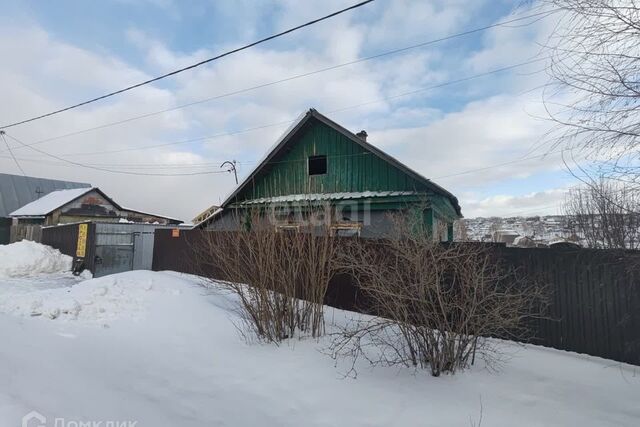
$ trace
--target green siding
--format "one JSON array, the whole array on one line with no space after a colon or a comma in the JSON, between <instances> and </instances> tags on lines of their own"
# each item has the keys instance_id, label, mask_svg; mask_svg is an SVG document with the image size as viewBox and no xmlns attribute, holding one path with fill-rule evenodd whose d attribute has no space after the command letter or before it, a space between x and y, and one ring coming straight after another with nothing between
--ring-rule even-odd
<instances>
[{"instance_id":1,"label":"green siding","mask_svg":"<svg viewBox=\"0 0 640 427\"><path fill-rule=\"evenodd\" d=\"M358 145L345 136L322 123L314 121L300 133L296 140L290 141L280 154L273 159L237 197L236 201L293 194L351 192L374 191L426 191L423 185L394 166ZM314 155L327 155L327 175L308 176L307 165L308 157Z\"/></svg>"},{"instance_id":2,"label":"green siding","mask_svg":"<svg viewBox=\"0 0 640 427\"><path fill-rule=\"evenodd\" d=\"M368 200L372 209L403 209L413 206L428 204L430 208L424 222L430 226L435 218L448 223L459 217L449 198L439 194L435 194L420 181L362 147L343 134L321 122L312 120L270 160L235 198L236 203L254 199L300 194L378 191L415 191L421 194L412 196L391 196ZM327 155L327 173L323 175L308 176L308 156Z\"/></svg>"}]
</instances>

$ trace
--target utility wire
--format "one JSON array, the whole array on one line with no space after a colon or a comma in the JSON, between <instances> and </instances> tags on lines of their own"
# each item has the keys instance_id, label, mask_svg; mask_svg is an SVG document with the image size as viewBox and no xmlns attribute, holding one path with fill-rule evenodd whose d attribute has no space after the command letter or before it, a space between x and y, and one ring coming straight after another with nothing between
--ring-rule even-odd
<instances>
[{"instance_id":1,"label":"utility wire","mask_svg":"<svg viewBox=\"0 0 640 427\"><path fill-rule=\"evenodd\" d=\"M9 152L11 157L19 170L22 174L22 175L26 177L26 174L15 156L12 150L5 137L5 132L0 130L0 135L2 138Z\"/></svg>"},{"instance_id":2,"label":"utility wire","mask_svg":"<svg viewBox=\"0 0 640 427\"><path fill-rule=\"evenodd\" d=\"M172 142L148 145L144 146L119 149L76 153L69 153L68 156L89 156L105 154L111 154L143 150L201 142L226 136L230 136L249 132L268 128L289 125L298 119L294 119L261 125L234 131L221 133ZM373 104L396 99L468 81L513 69L548 59L544 57L496 69L462 78L401 93L390 96L332 110L327 112L327 114L337 113ZM35 144L25 144L25 146L30 147Z\"/></svg>"},{"instance_id":3,"label":"utility wire","mask_svg":"<svg viewBox=\"0 0 640 427\"><path fill-rule=\"evenodd\" d=\"M433 179L445 179L459 176L468 174L497 168L498 167L507 166L512 164L516 164L524 161L546 157L550 155L564 152L567 149L562 149L538 155L526 156L502 163L500 163L485 167L473 169L451 174L435 177Z\"/></svg>"},{"instance_id":4,"label":"utility wire","mask_svg":"<svg viewBox=\"0 0 640 427\"><path fill-rule=\"evenodd\" d=\"M509 161L495 164L484 167L467 170L451 174L434 177L430 179L438 180L476 173L488 170L497 169L506 166L519 163L530 160L543 158L555 154L566 152L568 149L560 149L543 154L526 156ZM99 166L110 165L113 167L129 167L136 168L142 165L152 166L156 169L173 168L171 167L182 168L194 168L211 167L220 163L218 162L209 162L211 163L187 164L178 165L174 164L168 164L164 166L151 164L91 164L84 164L87 166ZM20 160L38 163L50 164L58 166L75 166L75 164L69 165L66 163L52 162L48 162L38 159L24 158ZM373 155L369 152L340 155L328 155L327 158L340 158ZM308 159L296 159L294 160L271 161L264 164L274 164L291 163L306 162ZM259 163L259 161L240 161L237 163L246 165ZM216 173L223 173L228 171L216 171ZM0 156L8 159L11 157L5 156ZM174 174L177 176L189 174Z\"/></svg>"},{"instance_id":5,"label":"utility wire","mask_svg":"<svg viewBox=\"0 0 640 427\"><path fill-rule=\"evenodd\" d=\"M40 140L27 145L39 145L48 142L82 134L93 131L115 126L150 117L171 112L220 99L295 80L329 71L334 70L383 57L404 52L461 37L484 31L492 28L501 27L508 27L508 24L540 16L541 19L556 12L558 10L553 10L531 14L516 18L477 28L408 46L399 48L373 55L319 69L312 71L249 87L213 96L172 107L143 114L81 130Z\"/></svg>"},{"instance_id":6,"label":"utility wire","mask_svg":"<svg viewBox=\"0 0 640 427\"><path fill-rule=\"evenodd\" d=\"M375 0L366 0L356 4L324 16L281 32L229 51L185 67L127 87L106 94L101 96L41 115L2 126L0 126L0 130L31 122L76 108L120 94L145 85L156 82L163 79L203 65L233 54L250 48L320 22L334 17L349 11L363 6Z\"/></svg>"},{"instance_id":7,"label":"utility wire","mask_svg":"<svg viewBox=\"0 0 640 427\"><path fill-rule=\"evenodd\" d=\"M483 73L434 85L387 97L333 110L329 113L339 112L367 105L414 94L450 85L501 72L537 62L547 59L548 58L539 58L533 60L527 61L517 64L496 69ZM26 144L12 136L5 133L5 135L17 142L23 147L27 147L35 151L44 155L69 164L85 168L107 172L131 175L148 176L172 176L203 175L217 173L224 173L229 171L219 171L197 172L181 174L131 172L119 170L115 170L72 161ZM198 140L211 139L208 137L196 138L191 140L160 144L152 146L142 147L127 149L106 151L81 154L103 154L113 152L118 152L133 151L164 146L182 144ZM259 126L251 129L250 130L295 122L295 120L268 125ZM241 131L226 133L227 134L241 133ZM226 134L218 134L217 136L221 136Z\"/></svg>"},{"instance_id":8,"label":"utility wire","mask_svg":"<svg viewBox=\"0 0 640 427\"><path fill-rule=\"evenodd\" d=\"M159 173L147 173L128 171L116 170L93 166L86 164L72 161L47 152L34 147L28 147L37 152L60 161L76 166L89 169L118 174L141 176L162 176L167 177L184 176L205 175L221 173L230 173L226 170L195 172L179 174ZM27 146L26 144L9 134L3 133L8 137L22 146Z\"/></svg>"}]
</instances>

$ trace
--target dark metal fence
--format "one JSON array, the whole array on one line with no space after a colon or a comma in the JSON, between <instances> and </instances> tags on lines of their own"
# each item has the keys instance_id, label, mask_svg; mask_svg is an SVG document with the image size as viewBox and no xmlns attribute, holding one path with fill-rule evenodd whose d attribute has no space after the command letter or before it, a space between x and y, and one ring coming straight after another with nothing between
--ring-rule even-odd
<instances>
[{"instance_id":1,"label":"dark metal fence","mask_svg":"<svg viewBox=\"0 0 640 427\"><path fill-rule=\"evenodd\" d=\"M12 223L12 219L8 218L0 217L0 244L9 244L10 242L10 232Z\"/></svg>"},{"instance_id":2,"label":"dark metal fence","mask_svg":"<svg viewBox=\"0 0 640 427\"><path fill-rule=\"evenodd\" d=\"M493 248L499 257L508 265L514 266L526 276L549 284L551 299L548 318L532 320L531 327L533 334L532 343L555 348L598 356L624 362L640 365L640 252L634 251L542 248L510 248L493 244ZM153 270L172 270L195 274L207 274L215 278L215 271L202 271L202 267L194 264L194 252L198 247L198 242L207 231L197 230L181 230L178 235L170 230L156 230L153 261ZM366 311L366 302L358 292L358 288L353 278L347 274L340 274L331 279L326 299L327 304L347 310Z\"/></svg>"},{"instance_id":3,"label":"dark metal fence","mask_svg":"<svg viewBox=\"0 0 640 427\"><path fill-rule=\"evenodd\" d=\"M79 224L74 224L60 225L52 227L42 227L42 243L59 250L64 254L71 256L76 260L76 254L78 239ZM85 268L95 274L95 223L88 223L86 246L86 251L84 259L84 264Z\"/></svg>"},{"instance_id":4,"label":"dark metal fence","mask_svg":"<svg viewBox=\"0 0 640 427\"><path fill-rule=\"evenodd\" d=\"M551 301L548 318L535 321L533 325L534 336L533 343L640 365L640 251L581 249L566 250L549 248L505 248L500 249L500 255L508 263L517 267L526 275L548 283L551 291Z\"/></svg>"}]
</instances>

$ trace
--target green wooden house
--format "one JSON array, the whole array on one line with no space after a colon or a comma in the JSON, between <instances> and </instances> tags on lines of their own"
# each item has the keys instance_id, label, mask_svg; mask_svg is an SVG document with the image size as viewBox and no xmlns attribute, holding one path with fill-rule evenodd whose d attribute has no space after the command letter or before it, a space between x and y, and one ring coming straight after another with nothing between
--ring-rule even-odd
<instances>
[{"instance_id":1,"label":"green wooden house","mask_svg":"<svg viewBox=\"0 0 640 427\"><path fill-rule=\"evenodd\" d=\"M224 230L237 229L247 212L264 211L277 228L296 228L309 217L304 215L308 207L322 204L331 208L331 217L323 219L325 225L338 234L357 234L364 237L384 236L391 228L390 213L410 210L418 211L428 230L433 230L434 238L452 240L453 222L462 216L458 201L451 193L422 176L366 141L366 131L354 134L312 108L295 122L276 143L263 159L211 215L199 223L197 227Z\"/></svg>"}]
</instances>

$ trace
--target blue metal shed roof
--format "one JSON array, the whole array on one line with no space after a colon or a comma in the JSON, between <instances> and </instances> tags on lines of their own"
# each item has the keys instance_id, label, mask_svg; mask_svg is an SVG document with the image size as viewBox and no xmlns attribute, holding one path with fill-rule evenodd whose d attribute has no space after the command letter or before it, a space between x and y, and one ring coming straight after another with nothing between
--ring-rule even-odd
<instances>
[{"instance_id":1,"label":"blue metal shed roof","mask_svg":"<svg viewBox=\"0 0 640 427\"><path fill-rule=\"evenodd\" d=\"M32 202L45 195L57 190L78 188L91 187L91 184L41 178L17 175L13 175L0 173L0 217L8 217L10 213L18 209L27 204Z\"/></svg>"}]
</instances>

